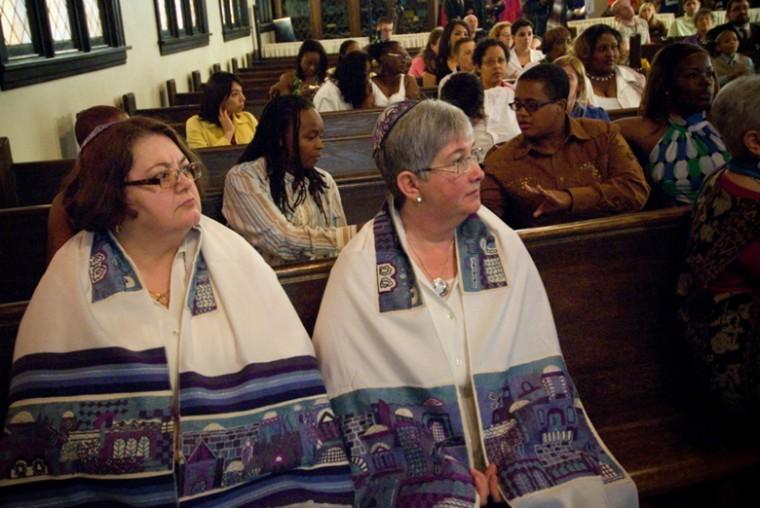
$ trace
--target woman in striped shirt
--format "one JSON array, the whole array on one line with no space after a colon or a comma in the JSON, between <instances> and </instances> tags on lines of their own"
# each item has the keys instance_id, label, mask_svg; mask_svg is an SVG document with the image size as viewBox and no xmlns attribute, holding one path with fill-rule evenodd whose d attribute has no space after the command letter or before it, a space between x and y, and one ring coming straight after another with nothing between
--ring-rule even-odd
<instances>
[{"instance_id":1,"label":"woman in striped shirt","mask_svg":"<svg viewBox=\"0 0 760 508\"><path fill-rule=\"evenodd\" d=\"M314 166L321 156L323 127L322 119L309 101L297 96L284 96L273 99L263 111L260 126L255 137L226 177L223 206L223 213L230 226L248 240L270 264L277 265L289 262L334 257L356 232L356 226L347 224L336 183L330 174Z\"/></svg>"}]
</instances>

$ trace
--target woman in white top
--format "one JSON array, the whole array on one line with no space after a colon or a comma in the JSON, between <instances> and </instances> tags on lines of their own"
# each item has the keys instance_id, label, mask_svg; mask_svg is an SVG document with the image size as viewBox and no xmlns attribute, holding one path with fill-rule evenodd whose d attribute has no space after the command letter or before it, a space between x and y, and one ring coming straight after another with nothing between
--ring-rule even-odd
<instances>
[{"instance_id":1,"label":"woman in white top","mask_svg":"<svg viewBox=\"0 0 760 508\"><path fill-rule=\"evenodd\" d=\"M521 132L517 121L515 112L508 106L514 99L514 89L504 81L507 71L507 67L510 60L509 53L505 45L501 40L493 39L485 39L478 44L473 55L473 60L480 77L484 92L484 104L487 121L487 131L493 135L495 143L503 143L517 136Z\"/></svg>"},{"instance_id":2,"label":"woman in white top","mask_svg":"<svg viewBox=\"0 0 760 508\"><path fill-rule=\"evenodd\" d=\"M586 29L576 40L574 44L574 50L575 54L585 66L589 80L587 84L593 91L592 103L607 110L613 110L627 108L635 108L639 106L645 83L645 77L627 66L618 65L622 40L620 33L612 27L602 24L597 24Z\"/></svg>"},{"instance_id":3,"label":"woman in white top","mask_svg":"<svg viewBox=\"0 0 760 508\"><path fill-rule=\"evenodd\" d=\"M374 101L376 107L385 107L392 103L410 99L417 99L419 95L419 90L415 79L409 74L410 58L403 46L396 41L380 41L370 46L368 52L371 60L379 62L379 70L376 76L370 79Z\"/></svg>"},{"instance_id":4,"label":"woman in white top","mask_svg":"<svg viewBox=\"0 0 760 508\"><path fill-rule=\"evenodd\" d=\"M339 63L334 73L332 80L327 80L320 88L314 97L313 103L318 112L323 112L370 108L374 107L374 98L369 78L369 60L366 53L359 51L355 51L346 55Z\"/></svg>"},{"instance_id":5,"label":"woman in white top","mask_svg":"<svg viewBox=\"0 0 760 508\"><path fill-rule=\"evenodd\" d=\"M522 18L514 22L511 27L511 31L514 39L514 45L510 52L510 54L507 71L507 79L517 79L522 72L527 68L538 63L544 58L544 54L540 51L532 48L534 27L532 23L526 19Z\"/></svg>"},{"instance_id":6,"label":"woman in white top","mask_svg":"<svg viewBox=\"0 0 760 508\"><path fill-rule=\"evenodd\" d=\"M261 119L262 127L226 177L222 211L230 226L248 240L271 265L294 261L334 257L356 232L356 227L347 225L339 194L334 180L328 173L314 167L321 155L323 126L321 118L309 101L298 96L284 96L273 99L264 109Z\"/></svg>"}]
</instances>

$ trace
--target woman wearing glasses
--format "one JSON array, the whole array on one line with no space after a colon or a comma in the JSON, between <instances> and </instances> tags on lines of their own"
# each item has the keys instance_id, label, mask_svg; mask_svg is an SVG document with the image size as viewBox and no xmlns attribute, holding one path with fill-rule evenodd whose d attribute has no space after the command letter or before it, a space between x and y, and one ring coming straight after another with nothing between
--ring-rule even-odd
<instances>
[{"instance_id":1,"label":"woman wearing glasses","mask_svg":"<svg viewBox=\"0 0 760 508\"><path fill-rule=\"evenodd\" d=\"M322 302L314 333L317 355L350 452L358 506L475 506L507 500L511 506L635 506L636 492L633 483L605 449L582 410L560 352L551 312L538 272L518 236L480 203L479 192L483 172L477 164L471 123L461 110L440 100L392 104L379 118L374 135L374 157L392 196L376 216L341 253L332 270ZM586 466L559 469L537 459L548 435L533 415L563 412L573 422L571 431L559 425L551 430L572 432L577 440L567 449L568 457L588 457ZM522 481L514 472L529 463L534 481ZM549 385L563 386L561 396L548 396ZM537 392L523 399L526 386L536 387ZM612 472L605 484L600 475L601 468ZM437 129L420 129L419 125L435 125Z\"/></svg>"},{"instance_id":2,"label":"woman wearing glasses","mask_svg":"<svg viewBox=\"0 0 760 508\"><path fill-rule=\"evenodd\" d=\"M486 176L482 188L482 203L516 229L639 210L643 207L649 194L649 189L641 168L616 126L603 122L581 118L571 118L567 112L567 99L569 92L569 80L564 70L556 64L542 64L526 71L518 80L512 107L515 111L522 134L490 154L485 161Z\"/></svg>"},{"instance_id":3,"label":"woman wearing glasses","mask_svg":"<svg viewBox=\"0 0 760 508\"><path fill-rule=\"evenodd\" d=\"M76 177L64 191L64 203L75 227L82 230L59 250L37 288L23 318L16 341L8 416L0 442L0 498L9 505L77 505L176 506L187 498L213 505L277 505L304 502L350 504L352 496L340 440L329 440L331 415L309 340L272 270L242 238L202 215L197 180L202 172L193 155L170 127L151 119L134 118L108 126L83 146L76 163ZM328 455L338 460L322 465L319 458ZM309 473L319 466L318 482Z\"/></svg>"}]
</instances>

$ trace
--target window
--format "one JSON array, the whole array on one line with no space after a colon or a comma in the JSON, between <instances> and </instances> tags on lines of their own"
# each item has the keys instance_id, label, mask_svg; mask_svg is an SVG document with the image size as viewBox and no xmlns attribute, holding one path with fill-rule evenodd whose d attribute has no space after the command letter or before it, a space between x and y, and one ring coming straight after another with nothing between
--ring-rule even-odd
<instances>
[{"instance_id":1,"label":"window","mask_svg":"<svg viewBox=\"0 0 760 508\"><path fill-rule=\"evenodd\" d=\"M227 41L244 37L249 36L251 31L247 0L219 0L221 15L224 41Z\"/></svg>"},{"instance_id":2,"label":"window","mask_svg":"<svg viewBox=\"0 0 760 508\"><path fill-rule=\"evenodd\" d=\"M204 0L154 0L157 21L158 25L160 54L164 55L208 45L209 41L209 35L205 4Z\"/></svg>"},{"instance_id":3,"label":"window","mask_svg":"<svg viewBox=\"0 0 760 508\"><path fill-rule=\"evenodd\" d=\"M126 63L126 49L121 19L119 0L0 0L0 88L8 89L60 78Z\"/></svg>"}]
</instances>

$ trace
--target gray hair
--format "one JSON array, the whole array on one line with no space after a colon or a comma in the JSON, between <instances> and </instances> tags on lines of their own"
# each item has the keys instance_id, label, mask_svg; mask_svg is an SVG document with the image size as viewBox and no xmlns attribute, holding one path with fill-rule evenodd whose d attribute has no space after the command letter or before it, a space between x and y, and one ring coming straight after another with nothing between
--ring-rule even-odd
<instances>
[{"instance_id":1,"label":"gray hair","mask_svg":"<svg viewBox=\"0 0 760 508\"><path fill-rule=\"evenodd\" d=\"M721 134L722 138L733 158L751 157L752 155L744 145L743 136L748 130L755 130L760 131L760 75L753 75L739 78L731 82L721 89L712 105L710 116L712 122Z\"/></svg>"},{"instance_id":2,"label":"gray hair","mask_svg":"<svg viewBox=\"0 0 760 508\"><path fill-rule=\"evenodd\" d=\"M462 110L444 101L431 99L422 101L402 116L391 129L383 141L382 146L374 155L375 162L395 200L396 206L400 207L404 200L404 196L397 187L396 179L399 174L406 170L423 175L422 170L429 168L436 155L451 141L465 138L474 139L472 124Z\"/></svg>"}]
</instances>

